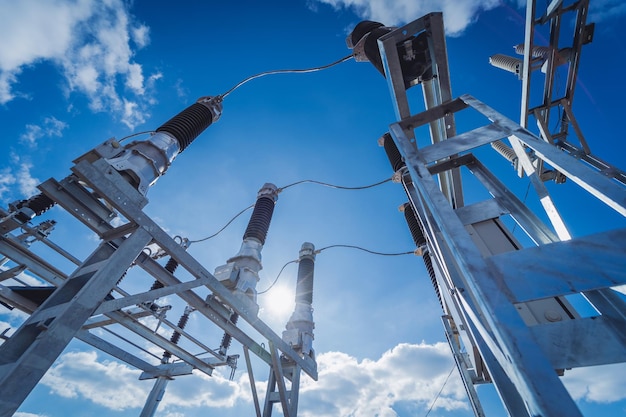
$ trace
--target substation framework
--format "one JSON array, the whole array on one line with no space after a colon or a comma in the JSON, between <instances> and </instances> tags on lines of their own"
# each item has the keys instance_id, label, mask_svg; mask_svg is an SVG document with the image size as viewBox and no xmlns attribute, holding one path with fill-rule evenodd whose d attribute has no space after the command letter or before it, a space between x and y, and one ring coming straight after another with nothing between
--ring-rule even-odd
<instances>
[{"instance_id":1,"label":"substation framework","mask_svg":"<svg viewBox=\"0 0 626 417\"><path fill-rule=\"evenodd\" d=\"M626 362L626 303L614 287L626 284L626 228L572 237L550 196L545 181L573 182L619 213L626 216L625 173L593 155L573 113L572 102L581 49L593 37L593 26L586 23L588 1L552 1L539 17L534 0L528 0L525 41L517 50L523 58L492 56L493 64L516 73L522 81L521 118L516 123L470 95L452 97L442 15L434 12L397 29L374 22L361 22L347 40L357 60L370 62L386 77L398 120L380 140L407 198L403 213L441 304L443 327L475 415L484 415L475 386L492 382L510 416L578 416L582 414L558 377L571 368ZM257 416L269 416L278 402L285 416L296 416L300 373L318 378L312 346L313 326L309 297L297 297L296 310L281 338L257 317L256 282L262 248L276 198L276 188L267 183L261 190L239 252L212 274L186 251L186 240L171 237L143 212L146 191L198 134L220 116L221 99L203 98L164 125L149 140L122 146L112 138L74 161L71 175L61 180L50 179L38 186L42 193L0 212L0 251L4 256L0 280L17 279L24 270L46 285L0 286L0 301L31 315L0 347L0 416L11 416L73 338L77 338L143 371L142 378L156 381L141 416L152 416L170 378L200 370L209 376L218 365L234 367L238 355L227 355L231 337L243 345ZM50 220L34 226L33 219L55 203L100 237L100 244L84 261L76 258L47 238L54 225ZM507 158L519 176L528 180L540 199L548 225L524 203L476 155L484 150ZM156 363L100 336L97 330L118 324L166 353ZM200 315L225 332L219 349L212 349L198 337L183 330L190 313ZM148 291L130 293L121 288L120 280L130 268L140 269L156 281ZM254 354L271 368L265 401L258 401L249 353ZM305 243L300 252L299 283L311 291L315 247ZM177 296L188 305L178 325L167 321L159 297ZM43 243L77 267L68 275L30 249ZM474 176L492 198L466 205L462 178ZM482 115L486 125L460 134L454 120L461 111ZM538 106L531 107L531 76L541 67L545 75L543 95ZM576 15L573 44L562 49L561 24L569 13ZM421 85L426 110L413 115L409 108L408 89ZM169 340L139 320L149 315L175 332ZM555 96L554 76L563 64L568 67L565 93ZM570 301L573 295L585 300L598 313L592 317L580 314ZM548 24L551 45L535 46L535 26ZM417 148L421 126L429 126L430 145ZM513 234L512 225L525 233L532 245L525 247ZM554 133L547 128L558 115L561 127ZM530 116L537 122L538 135L527 129ZM237 325L239 318L250 325L254 335ZM179 267L193 279L182 281ZM199 288L210 290L210 296L200 296ZM145 247L157 248L158 257ZM166 266L157 260L167 256Z\"/></svg>"},{"instance_id":2,"label":"substation framework","mask_svg":"<svg viewBox=\"0 0 626 417\"><path fill-rule=\"evenodd\" d=\"M582 46L592 40L594 26L586 23L588 0L569 2L554 0L538 17L535 0L528 0L525 42L515 48L524 58L493 56L492 64L516 73L522 82L521 122L516 123L470 95L452 97L442 15L434 12L400 28L388 28L376 22L361 22L347 40L357 60L370 61L386 77L398 121L378 141L385 149L396 178L406 192L408 201L403 207L407 223L426 266L443 310L442 323L475 416L485 415L476 391L477 384L493 383L509 416L582 416L579 409L559 378L571 368L626 362L626 305L624 296L613 288L626 283L626 228L580 236L570 236L544 181L573 182L622 215L626 217L626 178L624 172L593 155L572 111L572 101ZM507 158L520 177L526 177L539 198L548 225L520 199L478 157L492 162L491 154ZM476 178L492 198L466 204L462 178ZM485 125L459 134L454 118L461 112L473 112ZM537 106L531 107L530 81L534 71L541 68L545 76L543 94ZM421 84L426 111L411 114L407 90ZM563 47L559 37L568 15L576 22L572 44ZM535 46L535 29L542 25L550 25L550 46ZM557 68L565 66L567 74L565 91L560 94L553 85ZM419 127L429 128L430 145L418 148ZM573 300L581 300L597 314L579 314ZM513 234L516 227L526 234L531 246L525 248ZM531 115L537 123L537 135L526 128ZM558 116L560 129L552 133L547 129Z\"/></svg>"},{"instance_id":3,"label":"substation framework","mask_svg":"<svg viewBox=\"0 0 626 417\"><path fill-rule=\"evenodd\" d=\"M0 280L15 279L20 285L0 286L0 300L6 307L27 313L30 317L9 337L3 332L4 343L0 347L0 416L12 416L74 337L142 371L140 379L155 380L153 388L140 415L146 417L153 416L170 380L197 370L210 376L216 367L231 367L231 379L240 356L227 353L233 339L242 344L256 415L269 417L278 403L284 416L296 416L301 372L317 380L317 367L312 346L313 335L312 294L315 247L306 241L300 251L295 309L281 337L258 317L256 285L261 264L261 254L278 194L276 186L268 183L261 188L239 251L212 274L187 252L189 240L170 236L144 212L147 190L169 167L175 157L221 115L221 98L205 96L161 126L149 139L122 146L116 139L110 139L75 160L69 176L61 180L49 179L38 186L42 194L13 203L8 210L2 210L0 245L3 269ZM101 243L86 259L80 260L51 241L48 236L56 224L49 219L34 227L30 221L54 206L58 205L99 237ZM191 334L184 329L193 312L224 331L221 343L208 342L204 334ZM270 370L265 398L262 402L257 392L251 359L251 353L267 364ZM142 291L128 291L121 281L130 270L140 269L155 281ZM38 244L44 244L63 260L76 264L70 275L31 249ZM187 306L176 325L164 315L171 306L159 304L159 297L179 297ZM152 361L147 354L162 349L163 356ZM29 284L21 273L38 278L39 284ZM165 327L173 333L169 339L157 331ZM250 330L242 330L241 321L248 323ZM165 257L167 261L164 266L157 260ZM134 334L132 340L124 334L129 332Z\"/></svg>"}]
</instances>

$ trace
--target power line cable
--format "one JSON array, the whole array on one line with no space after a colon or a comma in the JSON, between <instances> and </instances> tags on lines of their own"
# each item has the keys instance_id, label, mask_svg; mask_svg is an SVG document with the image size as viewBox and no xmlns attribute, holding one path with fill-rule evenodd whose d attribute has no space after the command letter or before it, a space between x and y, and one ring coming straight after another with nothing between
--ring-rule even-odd
<instances>
[{"instance_id":1,"label":"power line cable","mask_svg":"<svg viewBox=\"0 0 626 417\"><path fill-rule=\"evenodd\" d=\"M428 417L428 416L432 410L436 402L441 394L447 383L450 377L456 366L454 366L450 371L447 376L441 388L431 404L430 407L424 417Z\"/></svg>"},{"instance_id":2,"label":"power line cable","mask_svg":"<svg viewBox=\"0 0 626 417\"><path fill-rule=\"evenodd\" d=\"M335 248L350 248L360 250L372 254L383 256L398 256L405 255L414 254L414 251L401 252L391 253L386 253L374 251L359 246L340 244L335 244L337 245L332 245L324 247L315 251L316 254L328 249Z\"/></svg>"},{"instance_id":3,"label":"power line cable","mask_svg":"<svg viewBox=\"0 0 626 417\"><path fill-rule=\"evenodd\" d=\"M250 209L254 207L254 203L239 212L226 223L223 227L213 234L204 238L199 239L195 240L190 240L189 243L197 243L205 241L210 239L216 236L224 230L236 219L245 212Z\"/></svg>"},{"instance_id":4,"label":"power line cable","mask_svg":"<svg viewBox=\"0 0 626 417\"><path fill-rule=\"evenodd\" d=\"M370 185L352 187L336 185L314 180L306 179L307 180L302 180L289 184L278 189L279 192L282 192L284 190L293 186L305 183L311 183L325 186L331 188L346 190L361 190L370 188L392 181L392 178L388 178Z\"/></svg>"},{"instance_id":5,"label":"power line cable","mask_svg":"<svg viewBox=\"0 0 626 417\"><path fill-rule=\"evenodd\" d=\"M288 188L297 185L305 183L312 183L325 186L332 188L346 190L359 190L371 188L379 185L383 184L392 180L392 178L389 178L382 181L372 184L363 186L351 187L342 186L314 180L310 180L310 179L298 181L277 189L279 193ZM189 243L197 243L205 241L210 239L216 236L228 227L232 222L249 209L254 207L254 203L239 212L226 223L223 227L213 234L209 236L200 239L194 240L190 240Z\"/></svg>"},{"instance_id":6,"label":"power line cable","mask_svg":"<svg viewBox=\"0 0 626 417\"><path fill-rule=\"evenodd\" d=\"M334 245L330 245L322 248L315 251L315 254L318 254L328 249L341 247L342 248L350 248L364 251L371 254L383 256L396 256L414 254L413 251L406 252L390 253L386 253L374 251L359 246L351 245L338 244ZM300 260L291 260L283 265L276 277L270 285L269 287L262 291L257 292L257 295L263 294L268 292L277 282L282 273L287 266L292 263L298 263Z\"/></svg>"},{"instance_id":7,"label":"power line cable","mask_svg":"<svg viewBox=\"0 0 626 417\"><path fill-rule=\"evenodd\" d=\"M298 260L292 260L283 265L283 266L279 272L274 280L268 288L262 291L258 292L257 291L257 295L263 294L267 292L275 285L279 278L282 273L287 266L292 263L297 263L300 261Z\"/></svg>"},{"instance_id":8,"label":"power line cable","mask_svg":"<svg viewBox=\"0 0 626 417\"><path fill-rule=\"evenodd\" d=\"M287 69L264 71L248 77L241 81L223 94L218 97L222 100L234 91L246 83L257 78L265 76L274 74L289 73L307 73L314 72L326 69L334 66L344 62L352 58L354 56L351 54L336 61L329 64L323 66L304 69Z\"/></svg>"}]
</instances>

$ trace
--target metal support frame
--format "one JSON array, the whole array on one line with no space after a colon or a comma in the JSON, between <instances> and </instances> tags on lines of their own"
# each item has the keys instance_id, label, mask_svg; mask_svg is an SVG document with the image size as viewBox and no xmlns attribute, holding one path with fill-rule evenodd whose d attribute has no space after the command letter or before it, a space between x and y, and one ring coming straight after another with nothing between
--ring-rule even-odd
<instances>
[{"instance_id":1,"label":"metal support frame","mask_svg":"<svg viewBox=\"0 0 626 417\"><path fill-rule=\"evenodd\" d=\"M145 416L154 413L168 380L196 369L210 375L216 366L234 366L225 356L209 348L213 343L188 333L164 318L155 302L160 297L174 295L243 345L247 357L252 352L270 367L272 375L284 375L293 381L299 381L300 370L317 380L317 367L314 358L301 355L256 316L256 309L221 283L141 210L148 200L135 189L105 160L106 148L113 142L107 141L101 146L77 159L70 176L60 181L50 179L39 186L45 194L100 237L103 241L83 263L51 242L45 244L79 267L72 273L67 274L38 255L10 232L21 226L27 233L31 226L21 225L4 211L2 222L5 232L0 238L0 251L13 266L3 272L5 282L24 272L48 285L50 295L41 305L15 292L29 286L23 285L12 289L0 284L0 300L31 315L0 348L0 416L9 416L13 414L72 339L77 338L144 372L139 379L158 379L147 401ZM130 267L137 267L164 285L158 289L131 293L121 288L120 279ZM147 315L154 315L158 323L180 333L186 344L206 353L207 357L201 357L161 336L137 319ZM156 245L162 253L176 260L181 268L193 278L182 282L143 250L148 245ZM142 345L156 346L175 355L181 362L163 363L154 355L157 363L151 363L131 352L137 349L148 351ZM119 336L117 340L107 340L90 332L95 327L101 328L114 335L113 326L122 326L137 338L138 342ZM297 392L300 385L292 383L288 409L293 417L297 412ZM254 330L245 332L229 320L234 311ZM207 288L213 293L207 298L195 292L202 287ZM125 220L121 226L113 227L110 220L119 216ZM293 364L297 371L284 371L285 363ZM270 352L262 346L267 343L272 347ZM47 240L47 235L34 240Z\"/></svg>"},{"instance_id":2,"label":"metal support frame","mask_svg":"<svg viewBox=\"0 0 626 417\"><path fill-rule=\"evenodd\" d=\"M425 31L429 33L429 50L435 76L431 80L423 81L424 103L427 110L450 100L452 96L442 12L429 14L383 36L378 40L379 48L397 119L402 120L410 116L409 103L400 65L400 61L396 45L412 36ZM439 182L441 189L454 207L463 207L463 193L460 174L458 169L453 169L440 175ZM446 114L440 119L434 120L430 125L432 142L437 143L456 135L456 128L453 114Z\"/></svg>"},{"instance_id":3,"label":"metal support frame","mask_svg":"<svg viewBox=\"0 0 626 417\"><path fill-rule=\"evenodd\" d=\"M422 226L444 310L444 328L474 412L478 416L484 415L474 385L492 381L509 414L516 417L582 415L559 379L566 368L626 362L626 303L611 287L626 284L626 228L587 236L571 238L537 173L530 154L549 164L589 193L622 215L626 216L626 187L597 171L593 164L582 164L575 151L565 152L470 96L444 100L434 105L428 102L429 94L425 93L426 110L416 115L410 115L402 71L395 48L416 30L435 30L443 32L443 27L423 23L433 19L431 14L383 36L378 43L398 121L390 126L390 133L406 165L399 174L413 210ZM552 227L545 224L493 174L473 153L475 149L504 140L512 145L520 167L529 177L548 215ZM461 171L477 178L493 198L463 206L450 196L461 195L461 181L451 183L446 173ZM453 127L454 114L465 109L475 112L489 124L461 134L451 131L442 136L434 125ZM580 293L599 312L597 317L581 317L566 297ZM506 227L511 218L537 246L524 248ZM414 129L425 125L431 126L431 145L418 149ZM438 36L430 35L433 58L437 52L446 50ZM439 60L436 67L440 71L447 77L447 60ZM553 2L553 14L559 14L560 2ZM528 96L522 95L522 104L527 107ZM528 7L534 17L534 4L531 0ZM529 54L524 69L531 70ZM573 266L567 259L581 260Z\"/></svg>"},{"instance_id":4,"label":"metal support frame","mask_svg":"<svg viewBox=\"0 0 626 417\"><path fill-rule=\"evenodd\" d=\"M497 386L503 370L510 382L506 391L499 391L511 415L581 415L558 379L555 369L621 362L626 361L624 333L626 306L610 287L626 284L626 230L618 230L562 242L517 200L507 197L509 193L469 151L493 141L508 137L518 140L577 181L579 185L622 214L626 216L626 191L624 187L542 141L471 96L463 96L455 101L441 105L441 113L469 106L484 114L493 124L418 150L405 132L431 120L423 114L391 125L390 132L406 162L411 181L405 181L412 202L427 230L429 248L439 265L439 270L445 277L442 281L455 302L446 304L448 308L461 308L455 314L470 334ZM494 210L486 210L483 202L454 210L431 178L442 170L465 165L492 191ZM482 235L477 226L509 213L541 246L526 249L515 247L503 253L485 253L484 245L496 245L499 233ZM569 308L558 311L555 306L564 302L559 297L583 292L588 298L612 299L603 306L592 302L602 315L598 320L577 318ZM546 318L542 321L530 323L521 310L538 311ZM458 155L445 164L436 162L449 155ZM524 401L526 411L519 410L517 395ZM584 259L581 264L571 265L566 259ZM516 395L506 393L514 386ZM552 298L556 303L543 305ZM602 342L598 342L597 335L603 335ZM575 339L575 345L566 343ZM500 222L498 231L504 228Z\"/></svg>"},{"instance_id":5,"label":"metal support frame","mask_svg":"<svg viewBox=\"0 0 626 417\"><path fill-rule=\"evenodd\" d=\"M522 83L520 118L520 125L526 129L531 116L535 119L539 135L543 139L600 171L600 172L626 185L626 172L604 161L593 154L573 111L573 104L575 89L581 57L582 47L592 41L594 24L587 24L589 0L579 0L567 2L560 0L553 0L539 16L536 0L527 0L523 61L520 76ZM555 167L547 169L542 158L538 157L533 162L537 173L544 181L554 179L558 184L563 182L568 178ZM547 56L540 58L533 58L533 52L536 46L535 35L537 27L549 25L549 45L540 45L549 49ZM535 72L539 67L544 75L543 88L540 99L533 100L531 87L533 78L540 76ZM562 72L566 72L565 87L558 92L554 82L561 66L567 66ZM573 35L571 43L566 43L562 34L564 26L568 31L573 24ZM573 23L564 20L568 16L573 16ZM522 175L522 167L518 165L518 174ZM572 141L570 126L576 141ZM558 127L551 131L549 125Z\"/></svg>"}]
</instances>

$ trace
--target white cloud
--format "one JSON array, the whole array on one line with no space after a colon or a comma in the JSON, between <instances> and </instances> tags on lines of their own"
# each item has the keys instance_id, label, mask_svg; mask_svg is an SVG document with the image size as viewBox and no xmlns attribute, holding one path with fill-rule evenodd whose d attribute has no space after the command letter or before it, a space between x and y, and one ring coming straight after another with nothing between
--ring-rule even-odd
<instances>
[{"instance_id":1,"label":"white cloud","mask_svg":"<svg viewBox=\"0 0 626 417\"><path fill-rule=\"evenodd\" d=\"M71 352L62 355L44 377L41 382L49 387L54 394L67 398L84 398L111 410L125 410L131 408L143 407L149 392L153 385L152 381L138 381L141 372L118 362L99 359L96 352ZM242 391L249 391L247 385L248 378L244 375L237 381L230 381L216 371L212 378L198 372L194 374L177 378L168 385L167 390L160 407L166 413L183 408L214 407L220 408L234 406L238 399L248 400L250 396Z\"/></svg>"},{"instance_id":2,"label":"white cloud","mask_svg":"<svg viewBox=\"0 0 626 417\"><path fill-rule=\"evenodd\" d=\"M11 172L10 168L4 168L0 173L0 200L2 200L6 194L10 191L10 186L15 184L16 180L15 176Z\"/></svg>"},{"instance_id":3,"label":"white cloud","mask_svg":"<svg viewBox=\"0 0 626 417\"><path fill-rule=\"evenodd\" d=\"M144 25L140 25L133 28L131 32L133 40L137 47L141 49L148 45L150 40L149 37L149 28Z\"/></svg>"},{"instance_id":4,"label":"white cloud","mask_svg":"<svg viewBox=\"0 0 626 417\"><path fill-rule=\"evenodd\" d=\"M469 410L465 392L446 343L399 344L375 360L368 359L360 360L343 352L329 352L318 355L319 381L313 381L304 375L301 381L299 415L306 417L343 417L365 415L377 415L381 417L398 417L394 407L399 404L410 404L417 414L426 411L437 397L433 410ZM82 398L114 411L142 407L152 386L152 381L138 381L139 371L114 361L103 360L94 352L72 352L63 354L41 381L55 394L67 398ZM232 382L216 370L211 378L197 371L191 375L179 377L169 383L159 409L159 415L174 417L182 415L196 415L196 411L211 408L240 408L252 407L248 376L244 373ZM571 394L577 400L605 403L626 399L626 393L619 388L626 385L626 365L604 366L600 373L598 368L583 368L567 371L563 380ZM260 399L264 399L266 382L258 380L257 387ZM599 373L604 377L596 378Z\"/></svg>"},{"instance_id":5,"label":"white cloud","mask_svg":"<svg viewBox=\"0 0 626 417\"><path fill-rule=\"evenodd\" d=\"M4 104L10 101L16 97L11 91L11 85L17 81L17 76L21 71L17 70L9 71L2 71L0 68L0 104Z\"/></svg>"},{"instance_id":6,"label":"white cloud","mask_svg":"<svg viewBox=\"0 0 626 417\"><path fill-rule=\"evenodd\" d=\"M10 158L12 167L7 167L0 170L0 199L16 198L13 192L15 185L22 197L29 197L39 193L37 186L41 181L31 175L32 163L25 161L17 154L12 152Z\"/></svg>"},{"instance_id":7,"label":"white cloud","mask_svg":"<svg viewBox=\"0 0 626 417\"><path fill-rule=\"evenodd\" d=\"M183 85L183 80L179 78L179 79L176 80L175 87L176 92L178 97L182 99L186 99L188 95L188 91Z\"/></svg>"},{"instance_id":8,"label":"white cloud","mask_svg":"<svg viewBox=\"0 0 626 417\"><path fill-rule=\"evenodd\" d=\"M331 5L336 8L352 8L356 14L365 19L377 21L389 26L401 25L415 18L432 12L439 11L443 12L445 28L448 35L453 36L458 36L473 22L477 19L479 12L492 9L501 4L500 0L426 0L420 1L408 0L319 0L317 1Z\"/></svg>"},{"instance_id":9,"label":"white cloud","mask_svg":"<svg viewBox=\"0 0 626 417\"><path fill-rule=\"evenodd\" d=\"M135 92L136 94L141 95L144 93L144 77L142 73L142 69L140 65L136 64L131 64L129 67L129 75L126 82L126 86Z\"/></svg>"},{"instance_id":10,"label":"white cloud","mask_svg":"<svg viewBox=\"0 0 626 417\"><path fill-rule=\"evenodd\" d=\"M36 145L37 140L44 136L43 130L40 126L36 125L28 124L26 126L26 130L20 137L20 142L27 143L32 146Z\"/></svg>"},{"instance_id":11,"label":"white cloud","mask_svg":"<svg viewBox=\"0 0 626 417\"><path fill-rule=\"evenodd\" d=\"M137 102L129 101L125 99L123 101L123 114L121 120L123 123L130 127L135 126L141 124L145 122L145 114L141 111Z\"/></svg>"},{"instance_id":12,"label":"white cloud","mask_svg":"<svg viewBox=\"0 0 626 417\"><path fill-rule=\"evenodd\" d=\"M14 415L14 417L47 417L47 415L45 414L37 414L22 412L16 412Z\"/></svg>"},{"instance_id":13,"label":"white cloud","mask_svg":"<svg viewBox=\"0 0 626 417\"><path fill-rule=\"evenodd\" d=\"M31 147L35 147L39 139L46 137L62 137L62 131L68 127L67 123L59 120L54 117L46 117L43 121L42 125L26 124L26 130L20 137L20 142L29 144Z\"/></svg>"},{"instance_id":14,"label":"white cloud","mask_svg":"<svg viewBox=\"0 0 626 417\"><path fill-rule=\"evenodd\" d=\"M132 129L147 119L147 103L153 98L144 96L146 88L142 65L133 61L134 52L131 48L131 39L139 49L149 43L149 28L133 22L127 9L127 3L122 0L99 1L95 0L54 0L42 3L36 0L24 0L19 2L0 1L0 39L14 47L0 49L0 105L13 100L17 95L13 90L23 67L47 60L57 64L66 79L68 93L82 93L88 97L91 111L110 111ZM128 117L125 102L135 102L133 117Z\"/></svg>"},{"instance_id":15,"label":"white cloud","mask_svg":"<svg viewBox=\"0 0 626 417\"><path fill-rule=\"evenodd\" d=\"M359 16L364 19L377 21L389 26L396 26L404 24L420 16L437 11L443 12L446 33L450 36L459 36L470 25L476 21L481 12L495 8L503 4L502 0L403 0L313 0L322 3L328 4L337 9L344 8L352 9ZM600 21L618 17L626 14L626 3L622 0L595 0L590 3L590 8L588 21ZM526 0L504 0L519 8L525 9ZM315 3L311 3L310 7L315 11Z\"/></svg>"},{"instance_id":16,"label":"white cloud","mask_svg":"<svg viewBox=\"0 0 626 417\"><path fill-rule=\"evenodd\" d=\"M570 394L576 400L585 400L590 402L607 403L614 402L626 399L626 393L623 388L626 386L626 364L623 363L615 365L608 365L573 369L566 372L563 381Z\"/></svg>"},{"instance_id":17,"label":"white cloud","mask_svg":"<svg viewBox=\"0 0 626 417\"><path fill-rule=\"evenodd\" d=\"M169 384L166 394L161 402L165 411L172 411L184 408L212 407L219 408L229 408L235 406L238 400L247 398L246 392L250 391L247 376L241 378L237 381L230 381L222 376L219 372L215 372L213 376L210 377L199 372L176 379L173 383Z\"/></svg>"},{"instance_id":18,"label":"white cloud","mask_svg":"<svg viewBox=\"0 0 626 417\"><path fill-rule=\"evenodd\" d=\"M303 417L312 416L324 417L329 416L378 415L382 417L391 417L397 415L393 408L395 403L408 401L427 409L443 385L450 371L454 365L447 345L443 343L431 345L423 344L401 344L386 352L377 361L367 360L359 361L355 358L340 352L324 353L318 356L319 382L314 382L308 379L304 379L301 391L300 410ZM453 374L448 381L441 395L435 404L434 409L441 408L448 410L468 408L465 399L465 392L457 375Z\"/></svg>"},{"instance_id":19,"label":"white cloud","mask_svg":"<svg viewBox=\"0 0 626 417\"><path fill-rule=\"evenodd\" d=\"M40 181L36 178L31 175L30 170L32 168L32 164L25 162L23 162L20 166L16 176L17 183L20 191L25 197L29 197L39 193L36 187Z\"/></svg>"},{"instance_id":20,"label":"white cloud","mask_svg":"<svg viewBox=\"0 0 626 417\"><path fill-rule=\"evenodd\" d=\"M52 392L66 398L75 398L82 397L88 399L97 404L113 410L122 410L143 406L150 388L147 384L141 384L137 382L140 372L117 362L111 361L98 361L96 352L71 352L62 355L52 368L47 372L41 382L50 388Z\"/></svg>"},{"instance_id":21,"label":"white cloud","mask_svg":"<svg viewBox=\"0 0 626 417\"><path fill-rule=\"evenodd\" d=\"M439 343L434 345L420 344L400 344L377 360L358 360L344 353L336 352L325 353L318 356L319 381L315 382L306 377L302 378L299 413L304 416L329 416L368 415L395 416L392 406L399 401L411 401L427 408L441 388L453 364L447 345ZM68 398L84 398L112 410L122 410L142 406L152 385L150 381L137 381L140 372L117 362L99 359L95 352L73 352L62 355L42 380L55 394ZM231 408L239 405L250 406L251 397L248 377L244 374L234 381L227 380L217 369L212 378L196 371L193 375L179 377L170 383L160 406L161 412L170 415L198 408ZM453 374L435 405L435 409L467 409L464 391L457 377ZM259 394L263 399L266 382L258 381Z\"/></svg>"},{"instance_id":22,"label":"white cloud","mask_svg":"<svg viewBox=\"0 0 626 417\"><path fill-rule=\"evenodd\" d=\"M6 1L0 2L0 37L5 45L11 45L11 48L0 48L0 71L14 71L26 64L32 63L39 59L51 59L62 55L70 46L73 30L77 22L88 17L91 11L91 4L87 1L56 1L40 2L36 0L26 0L18 2Z\"/></svg>"}]
</instances>

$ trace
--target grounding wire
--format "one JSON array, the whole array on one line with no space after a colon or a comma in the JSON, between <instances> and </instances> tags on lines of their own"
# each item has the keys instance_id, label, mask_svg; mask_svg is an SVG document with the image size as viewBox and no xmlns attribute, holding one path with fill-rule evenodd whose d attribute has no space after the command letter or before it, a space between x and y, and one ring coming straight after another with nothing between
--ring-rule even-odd
<instances>
[{"instance_id":1,"label":"grounding wire","mask_svg":"<svg viewBox=\"0 0 626 417\"><path fill-rule=\"evenodd\" d=\"M278 74L285 73L307 73L314 72L326 69L334 66L344 62L352 58L354 56L351 54L336 61L329 64L323 66L304 69L287 69L264 71L248 77L241 81L237 84L218 97L222 100L235 90L246 83L252 80L268 75Z\"/></svg>"},{"instance_id":2,"label":"grounding wire","mask_svg":"<svg viewBox=\"0 0 626 417\"><path fill-rule=\"evenodd\" d=\"M392 177L373 184L363 186L351 187L342 186L309 179L305 180L298 181L277 189L279 193L288 188L299 184L308 183L312 183L332 188L346 190L359 190L371 188L379 185L383 184L392 180ZM194 240L190 240L188 244L202 242L210 239L216 236L224 230L236 219L245 212L250 209L254 207L254 203L239 212L226 223L223 227L213 234L209 236L200 239Z\"/></svg>"},{"instance_id":3,"label":"grounding wire","mask_svg":"<svg viewBox=\"0 0 626 417\"><path fill-rule=\"evenodd\" d=\"M401 252L393 253L386 253L382 252L374 251L358 246L352 245L337 244L335 245L331 245L315 250L314 254L318 254L328 249L335 248L350 248L364 251L371 254L383 256L399 256L404 255L415 254L414 251ZM283 265L276 277L270 285L265 290L257 292L257 295L263 294L269 291L277 282L282 273L287 266L292 263L298 263L300 259L289 261Z\"/></svg>"},{"instance_id":4,"label":"grounding wire","mask_svg":"<svg viewBox=\"0 0 626 417\"><path fill-rule=\"evenodd\" d=\"M456 366L454 366L450 371L447 376L441 388L431 404L430 407L425 415L425 417L429 417L428 416L432 410L436 402L441 394L447 383Z\"/></svg>"}]
</instances>

